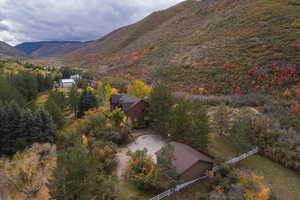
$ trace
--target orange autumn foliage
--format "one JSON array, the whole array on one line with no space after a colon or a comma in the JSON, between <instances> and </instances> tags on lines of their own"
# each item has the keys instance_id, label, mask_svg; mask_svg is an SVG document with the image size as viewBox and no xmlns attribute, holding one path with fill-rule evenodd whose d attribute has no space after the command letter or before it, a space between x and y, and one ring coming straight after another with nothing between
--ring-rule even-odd
<instances>
[{"instance_id":1,"label":"orange autumn foliage","mask_svg":"<svg viewBox=\"0 0 300 200\"><path fill-rule=\"evenodd\" d=\"M286 89L283 93L282 95L285 97L291 97L292 94L290 90L288 89Z\"/></svg>"},{"instance_id":2,"label":"orange autumn foliage","mask_svg":"<svg viewBox=\"0 0 300 200\"><path fill-rule=\"evenodd\" d=\"M198 89L199 91L200 96L201 95L205 95L206 91L205 88L200 88Z\"/></svg>"}]
</instances>

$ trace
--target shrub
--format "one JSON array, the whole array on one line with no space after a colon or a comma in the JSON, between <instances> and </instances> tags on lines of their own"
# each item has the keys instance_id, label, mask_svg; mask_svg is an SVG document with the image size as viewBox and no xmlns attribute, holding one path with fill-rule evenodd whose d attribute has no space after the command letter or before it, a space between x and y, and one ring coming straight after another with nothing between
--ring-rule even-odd
<instances>
[{"instance_id":1,"label":"shrub","mask_svg":"<svg viewBox=\"0 0 300 200\"><path fill-rule=\"evenodd\" d=\"M129 180L133 182L137 187L143 190L149 191L153 190L157 190L166 189L168 186L167 182L164 180L159 168L156 165L150 156L147 155L147 150L142 150L144 151L137 151L135 152L130 154L131 158L129 162L128 163L128 172L127 176Z\"/></svg>"},{"instance_id":2,"label":"shrub","mask_svg":"<svg viewBox=\"0 0 300 200\"><path fill-rule=\"evenodd\" d=\"M41 189L44 187L48 180L51 175L51 170L55 167L55 163L56 149L54 145L46 144L39 144L35 143L29 148L24 151L25 152L15 154L11 160L7 159L4 162L4 176L2 181L7 185L11 196L14 200L16 197L16 195L20 195L25 196L26 199L32 199L36 197Z\"/></svg>"}]
</instances>

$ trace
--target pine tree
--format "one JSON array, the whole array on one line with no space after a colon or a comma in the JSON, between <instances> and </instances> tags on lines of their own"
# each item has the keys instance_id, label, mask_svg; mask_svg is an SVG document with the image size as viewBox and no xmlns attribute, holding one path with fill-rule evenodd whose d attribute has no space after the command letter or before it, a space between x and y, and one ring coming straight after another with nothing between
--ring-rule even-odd
<instances>
[{"instance_id":1,"label":"pine tree","mask_svg":"<svg viewBox=\"0 0 300 200\"><path fill-rule=\"evenodd\" d=\"M55 101L52 100L52 98L49 98L45 104L45 108L49 113L51 116L57 127L57 128L61 128L63 127L65 122L62 110L61 109L55 102Z\"/></svg>"},{"instance_id":2,"label":"pine tree","mask_svg":"<svg viewBox=\"0 0 300 200\"><path fill-rule=\"evenodd\" d=\"M23 106L25 104L25 100L21 93L6 80L5 79L0 77L0 101L5 102L7 103L11 101L14 101L19 104L17 105Z\"/></svg>"},{"instance_id":3,"label":"pine tree","mask_svg":"<svg viewBox=\"0 0 300 200\"><path fill-rule=\"evenodd\" d=\"M96 160L85 150L79 142L77 142L74 147L71 147L66 150L59 152L57 160L57 166L53 173L53 177L50 181L48 187L50 191L51 199L78 200L89 200L96 196L99 189L103 189L103 197L99 197L96 199L112 199L104 195L104 191L110 189L109 186L103 185L104 179L98 173L98 168Z\"/></svg>"},{"instance_id":4,"label":"pine tree","mask_svg":"<svg viewBox=\"0 0 300 200\"><path fill-rule=\"evenodd\" d=\"M16 130L19 126L21 118L22 112L20 108L16 102L12 101L13 102L6 103L0 102L0 154L6 154L10 155L16 152L15 145L16 140L18 137L18 133Z\"/></svg>"},{"instance_id":5,"label":"pine tree","mask_svg":"<svg viewBox=\"0 0 300 200\"><path fill-rule=\"evenodd\" d=\"M69 91L68 98L68 102L71 109L73 110L75 117L77 117L78 109L79 109L80 93L78 92L76 87L74 87Z\"/></svg>"},{"instance_id":6,"label":"pine tree","mask_svg":"<svg viewBox=\"0 0 300 200\"><path fill-rule=\"evenodd\" d=\"M85 90L81 96L79 102L79 108L78 117L82 117L87 110L98 107L98 102L97 98L91 91L87 90Z\"/></svg>"},{"instance_id":7,"label":"pine tree","mask_svg":"<svg viewBox=\"0 0 300 200\"><path fill-rule=\"evenodd\" d=\"M209 121L206 108L199 102L196 101L192 103L192 107L191 108L192 114L191 127L190 134L188 135L190 142L191 146L199 150L206 150L208 146L209 141L208 139L209 129L210 131L209 125Z\"/></svg>"},{"instance_id":8,"label":"pine tree","mask_svg":"<svg viewBox=\"0 0 300 200\"><path fill-rule=\"evenodd\" d=\"M150 94L149 103L150 105L149 110L149 114L151 121L151 125L153 129L162 134L163 134L167 135L168 133L169 123L171 115L171 109L174 102L174 99L169 89L162 84L158 83L154 87Z\"/></svg>"},{"instance_id":9,"label":"pine tree","mask_svg":"<svg viewBox=\"0 0 300 200\"><path fill-rule=\"evenodd\" d=\"M56 126L50 114L45 110L41 108L40 108L34 113L35 117L33 127L35 128L35 132L31 133L31 137L34 142L43 143L52 143L52 145L55 141L56 135Z\"/></svg>"},{"instance_id":10,"label":"pine tree","mask_svg":"<svg viewBox=\"0 0 300 200\"><path fill-rule=\"evenodd\" d=\"M251 116L246 113L241 113L241 115L235 120L233 125L231 129L230 130L230 135L229 140L239 153L243 153L252 148L255 144L256 140L255 141L255 136L257 129Z\"/></svg>"},{"instance_id":11,"label":"pine tree","mask_svg":"<svg viewBox=\"0 0 300 200\"><path fill-rule=\"evenodd\" d=\"M13 76L10 81L19 92L25 97L27 101L31 101L31 100L35 99L38 93L38 83L36 75L30 72L19 72L18 74Z\"/></svg>"},{"instance_id":12,"label":"pine tree","mask_svg":"<svg viewBox=\"0 0 300 200\"><path fill-rule=\"evenodd\" d=\"M191 106L190 102L183 98L179 98L181 99L176 99L175 103L171 111L170 118L169 127L169 131L173 140L182 141L184 141L186 137L189 133L191 128L191 116L192 118L191 111Z\"/></svg>"},{"instance_id":13,"label":"pine tree","mask_svg":"<svg viewBox=\"0 0 300 200\"><path fill-rule=\"evenodd\" d=\"M54 91L50 91L48 96L48 100L53 102L59 107L61 111L64 111L66 108L67 104L67 100L65 94L62 92L56 90Z\"/></svg>"},{"instance_id":14,"label":"pine tree","mask_svg":"<svg viewBox=\"0 0 300 200\"><path fill-rule=\"evenodd\" d=\"M9 103L0 103L0 154L12 155L18 151L22 151L28 146L32 145L34 143L54 143L55 139L56 129L52 119L50 115L45 110L39 109L35 111L21 109L14 101Z\"/></svg>"}]
</instances>

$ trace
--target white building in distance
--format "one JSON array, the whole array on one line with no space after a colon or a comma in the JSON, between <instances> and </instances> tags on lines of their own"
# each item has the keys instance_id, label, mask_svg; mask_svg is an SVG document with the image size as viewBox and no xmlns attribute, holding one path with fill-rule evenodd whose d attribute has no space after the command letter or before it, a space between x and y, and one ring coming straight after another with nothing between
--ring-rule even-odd
<instances>
[{"instance_id":1,"label":"white building in distance","mask_svg":"<svg viewBox=\"0 0 300 200\"><path fill-rule=\"evenodd\" d=\"M61 79L60 83L60 87L63 88L71 88L75 86L75 83L74 79Z\"/></svg>"}]
</instances>

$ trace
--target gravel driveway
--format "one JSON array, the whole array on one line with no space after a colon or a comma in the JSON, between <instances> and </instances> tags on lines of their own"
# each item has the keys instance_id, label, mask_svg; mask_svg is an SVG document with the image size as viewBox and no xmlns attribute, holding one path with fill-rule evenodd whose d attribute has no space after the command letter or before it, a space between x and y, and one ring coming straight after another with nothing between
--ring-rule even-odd
<instances>
[{"instance_id":1,"label":"gravel driveway","mask_svg":"<svg viewBox=\"0 0 300 200\"><path fill-rule=\"evenodd\" d=\"M163 140L160 136L154 135L145 135L138 137L135 141L129 144L128 147L129 151L136 152L134 151L140 150L147 149L147 151L148 155L152 156L152 157L156 162L156 157L155 153L161 149L163 147L167 145L166 141Z\"/></svg>"}]
</instances>

